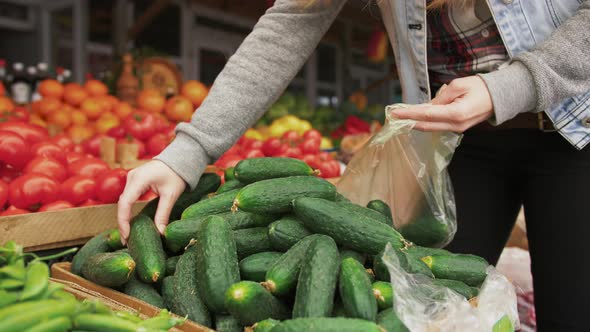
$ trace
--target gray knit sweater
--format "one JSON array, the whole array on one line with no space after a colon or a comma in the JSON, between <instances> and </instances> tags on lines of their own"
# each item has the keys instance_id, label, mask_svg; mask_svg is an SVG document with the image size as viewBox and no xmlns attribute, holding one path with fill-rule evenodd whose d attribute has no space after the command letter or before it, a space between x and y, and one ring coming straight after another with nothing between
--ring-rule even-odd
<instances>
[{"instance_id":1,"label":"gray knit sweater","mask_svg":"<svg viewBox=\"0 0 590 332\"><path fill-rule=\"evenodd\" d=\"M331 0L330 5L326 6L327 1L316 1L314 5L302 9L300 0L278 0L262 17L217 78L207 98L192 118L191 123L178 124L176 139L156 159L165 163L194 189L206 166L225 152L278 98L311 54L333 21L344 4L346 0ZM522 112L543 110L567 97L590 91L590 1L585 1L575 15L567 21L545 42L532 51L524 53L515 58L508 67L492 73L481 75L488 87L493 100L496 123L502 123Z\"/></svg>"}]
</instances>

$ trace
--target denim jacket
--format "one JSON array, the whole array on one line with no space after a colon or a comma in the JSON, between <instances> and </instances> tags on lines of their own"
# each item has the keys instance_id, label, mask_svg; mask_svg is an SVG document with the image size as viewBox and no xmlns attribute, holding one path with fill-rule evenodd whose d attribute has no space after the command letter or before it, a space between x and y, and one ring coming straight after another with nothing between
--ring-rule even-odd
<instances>
[{"instance_id":1,"label":"denim jacket","mask_svg":"<svg viewBox=\"0 0 590 332\"><path fill-rule=\"evenodd\" d=\"M424 103L430 100L430 92L427 63L426 0L384 0L378 2L380 7L385 25L392 44L403 93L404 103ZM531 49L548 38L555 29L576 12L583 0L547 0L543 1L527 0L486 0L489 6L508 53L512 57ZM590 140L590 129L585 124L590 122L590 90L589 92L567 99L545 111L557 130L578 149L583 148Z\"/></svg>"}]
</instances>

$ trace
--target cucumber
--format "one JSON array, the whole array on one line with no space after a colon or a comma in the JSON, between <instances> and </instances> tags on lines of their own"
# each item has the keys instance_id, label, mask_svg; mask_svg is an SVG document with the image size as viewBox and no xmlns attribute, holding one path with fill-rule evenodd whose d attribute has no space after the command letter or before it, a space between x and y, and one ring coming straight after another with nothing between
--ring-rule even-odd
<instances>
[{"instance_id":1,"label":"cucumber","mask_svg":"<svg viewBox=\"0 0 590 332\"><path fill-rule=\"evenodd\" d=\"M383 332L383 329L374 323L369 321L351 318L330 318L322 317L320 318L302 318L284 321L277 325L272 330L272 332L300 332L304 331L323 332Z\"/></svg>"},{"instance_id":2,"label":"cucumber","mask_svg":"<svg viewBox=\"0 0 590 332\"><path fill-rule=\"evenodd\" d=\"M351 203L351 201L343 195L339 193L337 193L336 196L335 201L338 202L346 202Z\"/></svg>"},{"instance_id":3,"label":"cucumber","mask_svg":"<svg viewBox=\"0 0 590 332\"><path fill-rule=\"evenodd\" d=\"M236 180L234 173L234 167L229 167L225 169L224 174L224 179L226 182L229 181Z\"/></svg>"},{"instance_id":4,"label":"cucumber","mask_svg":"<svg viewBox=\"0 0 590 332\"><path fill-rule=\"evenodd\" d=\"M290 317L290 309L258 283L249 281L242 281L232 285L225 294L225 305L232 316L238 319L241 325L247 326L268 318L279 319L286 319Z\"/></svg>"},{"instance_id":5,"label":"cucumber","mask_svg":"<svg viewBox=\"0 0 590 332\"><path fill-rule=\"evenodd\" d=\"M293 318L329 317L332 312L334 297L338 280L338 276L340 265L340 257L336 244L333 239L328 236L320 235L315 240L309 247L302 265L297 286L295 300L293 307Z\"/></svg>"},{"instance_id":6,"label":"cucumber","mask_svg":"<svg viewBox=\"0 0 590 332\"><path fill-rule=\"evenodd\" d=\"M429 207L425 207L428 211L421 215L411 222L399 228L400 233L408 240L416 244L427 247L440 247L445 244L451 235L451 231L446 224L442 223L434 217L430 211Z\"/></svg>"},{"instance_id":7,"label":"cucumber","mask_svg":"<svg viewBox=\"0 0 590 332\"><path fill-rule=\"evenodd\" d=\"M352 203L344 202L339 203L343 208L357 213L375 221L380 222L389 226L393 227L391 220L386 216L381 213L371 209Z\"/></svg>"},{"instance_id":8,"label":"cucumber","mask_svg":"<svg viewBox=\"0 0 590 332\"><path fill-rule=\"evenodd\" d=\"M203 223L200 231L197 237L196 247L197 287L207 306L211 311L218 314L227 312L224 304L226 291L233 284L240 280L236 243L234 239L234 234L226 220L217 216L209 216Z\"/></svg>"},{"instance_id":9,"label":"cucumber","mask_svg":"<svg viewBox=\"0 0 590 332\"><path fill-rule=\"evenodd\" d=\"M248 184L264 180L278 178L297 176L311 176L315 174L314 170L304 162L300 160L291 158L251 158L242 160L235 166L234 173L235 178L240 182Z\"/></svg>"},{"instance_id":10,"label":"cucumber","mask_svg":"<svg viewBox=\"0 0 590 332\"><path fill-rule=\"evenodd\" d=\"M340 253L341 260L343 260L350 257L355 259L359 262L364 265L366 261L366 255L353 250L347 249L342 249L341 248Z\"/></svg>"},{"instance_id":11,"label":"cucumber","mask_svg":"<svg viewBox=\"0 0 590 332\"><path fill-rule=\"evenodd\" d=\"M435 276L428 266L421 260L405 256L407 257L408 267L406 271L413 274L421 274L430 278L434 278Z\"/></svg>"},{"instance_id":12,"label":"cucumber","mask_svg":"<svg viewBox=\"0 0 590 332\"><path fill-rule=\"evenodd\" d=\"M219 188L216 192L216 194L220 194L226 192L237 189L239 189L245 186L245 184L237 180L229 180L231 181L227 181L219 187Z\"/></svg>"},{"instance_id":13,"label":"cucumber","mask_svg":"<svg viewBox=\"0 0 590 332\"><path fill-rule=\"evenodd\" d=\"M221 183L221 179L217 174L211 173L204 173L201 177L197 185L194 190L183 192L176 201L170 213L169 220L177 220L181 218L183 211L193 204L199 201L203 197L210 193L215 192L219 187ZM153 219L155 215L159 201L159 197L150 201L140 212L140 213L148 216Z\"/></svg>"},{"instance_id":14,"label":"cucumber","mask_svg":"<svg viewBox=\"0 0 590 332\"><path fill-rule=\"evenodd\" d=\"M180 258L180 256L172 256L166 259L166 276L170 276L174 275L178 261Z\"/></svg>"},{"instance_id":15,"label":"cucumber","mask_svg":"<svg viewBox=\"0 0 590 332\"><path fill-rule=\"evenodd\" d=\"M311 244L322 235L312 235L303 239L297 243L279 258L279 260L272 265L266 274L266 281L261 284L273 294L279 296L287 295L296 287L298 278L302 263L305 259L306 253Z\"/></svg>"},{"instance_id":16,"label":"cucumber","mask_svg":"<svg viewBox=\"0 0 590 332\"><path fill-rule=\"evenodd\" d=\"M235 212L228 212L219 214L219 216L225 218L229 223L231 228L235 230L240 229L250 228L257 227L266 227L272 222L278 219L276 216L272 215L262 214L258 214L242 211L237 211Z\"/></svg>"},{"instance_id":17,"label":"cucumber","mask_svg":"<svg viewBox=\"0 0 590 332\"><path fill-rule=\"evenodd\" d=\"M178 262L174 278L172 282L175 284L174 291L174 295L172 299L164 299L168 302L171 302L170 309L176 314L180 316L186 316L191 320L208 327L212 326L211 316L203 300L203 294L198 291L197 282L197 271L199 271L196 264L197 256L197 250L196 246L190 246L181 257Z\"/></svg>"},{"instance_id":18,"label":"cucumber","mask_svg":"<svg viewBox=\"0 0 590 332\"><path fill-rule=\"evenodd\" d=\"M111 251L115 251L124 248L124 247L121 241L120 233L118 229L114 229L108 234L107 239L107 244L109 247Z\"/></svg>"},{"instance_id":19,"label":"cucumber","mask_svg":"<svg viewBox=\"0 0 590 332\"><path fill-rule=\"evenodd\" d=\"M377 199L378 200L373 200L367 203L367 208L378 212L387 217L389 224L393 226L393 218L390 206L388 204L381 200Z\"/></svg>"},{"instance_id":20,"label":"cucumber","mask_svg":"<svg viewBox=\"0 0 590 332\"><path fill-rule=\"evenodd\" d=\"M433 282L436 285L443 286L448 288L463 296L464 298L468 300L478 295L479 291L477 288L469 286L461 281L445 279L434 279Z\"/></svg>"},{"instance_id":21,"label":"cucumber","mask_svg":"<svg viewBox=\"0 0 590 332\"><path fill-rule=\"evenodd\" d=\"M372 284L373 295L377 301L378 309L382 310L393 307L393 288L390 282L377 281Z\"/></svg>"},{"instance_id":22,"label":"cucumber","mask_svg":"<svg viewBox=\"0 0 590 332\"><path fill-rule=\"evenodd\" d=\"M162 297L152 285L141 282L136 277L132 276L128 282L123 286L123 292L126 294L136 298L154 306L160 308L165 308L164 301Z\"/></svg>"},{"instance_id":23,"label":"cucumber","mask_svg":"<svg viewBox=\"0 0 590 332\"><path fill-rule=\"evenodd\" d=\"M253 325L253 332L270 332L274 327L280 323L280 321L273 319L265 319Z\"/></svg>"},{"instance_id":24,"label":"cucumber","mask_svg":"<svg viewBox=\"0 0 590 332\"><path fill-rule=\"evenodd\" d=\"M363 265L354 258L347 258L342 261L340 268L339 285L339 294L348 317L364 319L370 321L375 321L377 314L377 301L373 293L372 285L369 277Z\"/></svg>"},{"instance_id":25,"label":"cucumber","mask_svg":"<svg viewBox=\"0 0 590 332\"><path fill-rule=\"evenodd\" d=\"M3 320L0 325L0 332L19 332L24 331L37 325L42 322L64 316L73 316L79 307L79 303L72 301L65 301L61 302L53 301L57 303L50 306L41 307L34 311L29 312L25 311L17 313Z\"/></svg>"},{"instance_id":26,"label":"cucumber","mask_svg":"<svg viewBox=\"0 0 590 332\"><path fill-rule=\"evenodd\" d=\"M229 315L216 315L215 318L215 330L218 332L242 332L243 330L242 326L239 323L237 319Z\"/></svg>"},{"instance_id":27,"label":"cucumber","mask_svg":"<svg viewBox=\"0 0 590 332\"><path fill-rule=\"evenodd\" d=\"M177 277L175 276L168 276L163 279L162 283L161 290L162 297L164 301L165 307L172 312L176 314L175 308L173 308L174 298L174 293L176 285L176 281Z\"/></svg>"},{"instance_id":28,"label":"cucumber","mask_svg":"<svg viewBox=\"0 0 590 332\"><path fill-rule=\"evenodd\" d=\"M411 332L399 318L395 312L393 308L390 308L380 312L377 317L377 323L383 328L384 328L386 332Z\"/></svg>"},{"instance_id":29,"label":"cucumber","mask_svg":"<svg viewBox=\"0 0 590 332\"><path fill-rule=\"evenodd\" d=\"M452 255L454 254L444 249L423 247L418 245L412 245L408 247L403 249L402 249L408 256L413 257L417 259L420 259L427 256L438 255Z\"/></svg>"},{"instance_id":30,"label":"cucumber","mask_svg":"<svg viewBox=\"0 0 590 332\"><path fill-rule=\"evenodd\" d=\"M305 237L312 234L303 225L300 221L291 216L287 216L270 224L268 230L268 236L273 249L281 251L285 251L292 247L296 243Z\"/></svg>"},{"instance_id":31,"label":"cucumber","mask_svg":"<svg viewBox=\"0 0 590 332\"><path fill-rule=\"evenodd\" d=\"M72 322L70 317L65 316L55 318L42 322L35 326L27 330L27 332L50 332L69 331L72 327Z\"/></svg>"},{"instance_id":32,"label":"cucumber","mask_svg":"<svg viewBox=\"0 0 590 332\"><path fill-rule=\"evenodd\" d=\"M331 200L335 200L336 189L334 185L324 179L308 176L293 176L293 177L270 179L250 184L240 190L235 199L233 209L240 209L248 212L272 214L285 213L292 211L292 203L294 199L301 197L307 197L322 198Z\"/></svg>"},{"instance_id":33,"label":"cucumber","mask_svg":"<svg viewBox=\"0 0 590 332\"><path fill-rule=\"evenodd\" d=\"M489 265L486 260L478 256L465 254L456 254L451 256L447 255L435 255L423 257L421 260L428 266L436 278L456 280L461 281L470 286L479 287L483 282L487 276L486 270Z\"/></svg>"},{"instance_id":34,"label":"cucumber","mask_svg":"<svg viewBox=\"0 0 590 332\"><path fill-rule=\"evenodd\" d=\"M175 221L169 224L164 231L164 242L168 250L173 253L178 253L184 250L184 249L189 243L191 239L196 238L199 228L206 216L199 216L201 217L189 218Z\"/></svg>"},{"instance_id":35,"label":"cucumber","mask_svg":"<svg viewBox=\"0 0 590 332\"><path fill-rule=\"evenodd\" d=\"M271 243L268 234L268 228L263 227L243 229L233 231L233 236L235 240L236 248L239 259L258 253L272 250Z\"/></svg>"},{"instance_id":36,"label":"cucumber","mask_svg":"<svg viewBox=\"0 0 590 332\"><path fill-rule=\"evenodd\" d=\"M391 227L382 223L377 222L358 213L346 209L342 209L341 204L318 198L304 198L296 199L293 204L298 219L302 220L306 228L313 232L324 234L331 236L338 244L363 253L376 254L382 250L389 241L395 249L404 247L403 239L399 233Z\"/></svg>"},{"instance_id":37,"label":"cucumber","mask_svg":"<svg viewBox=\"0 0 590 332\"><path fill-rule=\"evenodd\" d=\"M103 253L111 251L110 247L108 245L108 236L112 230L107 230L97 235L88 241L76 254L73 258L71 265L71 272L77 275L81 275L82 267L87 259L92 256L99 253Z\"/></svg>"},{"instance_id":38,"label":"cucumber","mask_svg":"<svg viewBox=\"0 0 590 332\"><path fill-rule=\"evenodd\" d=\"M121 252L115 252L113 253L99 253L87 259L82 269L82 275L87 279L100 285L110 287L117 287L122 285L129 281L137 264L129 254Z\"/></svg>"},{"instance_id":39,"label":"cucumber","mask_svg":"<svg viewBox=\"0 0 590 332\"><path fill-rule=\"evenodd\" d=\"M165 275L166 263L166 256L159 233L152 219L144 214L139 214L132 219L130 235L128 242L128 246L129 252L137 264L137 275L141 281L148 283L155 283L162 279Z\"/></svg>"},{"instance_id":40,"label":"cucumber","mask_svg":"<svg viewBox=\"0 0 590 332\"><path fill-rule=\"evenodd\" d=\"M198 202L191 205L183 211L180 220L189 218L193 218L207 216L226 212L230 212L235 198L238 193L241 189L234 189L211 197L207 199Z\"/></svg>"},{"instance_id":41,"label":"cucumber","mask_svg":"<svg viewBox=\"0 0 590 332\"><path fill-rule=\"evenodd\" d=\"M279 260L283 253L278 252L268 251L254 254L243 259L239 262L240 273L242 280L247 280L260 282L264 281L267 272L273 264Z\"/></svg>"}]
</instances>

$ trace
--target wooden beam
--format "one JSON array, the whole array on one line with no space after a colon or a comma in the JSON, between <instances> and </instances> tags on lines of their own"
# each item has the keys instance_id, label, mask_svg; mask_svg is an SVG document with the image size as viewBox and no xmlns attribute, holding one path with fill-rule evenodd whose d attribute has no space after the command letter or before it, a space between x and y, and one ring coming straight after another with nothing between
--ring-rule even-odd
<instances>
[{"instance_id":1,"label":"wooden beam","mask_svg":"<svg viewBox=\"0 0 590 332\"><path fill-rule=\"evenodd\" d=\"M164 8L168 6L171 0L156 0L148 7L134 24L129 30L127 36L128 40L134 40L138 34L142 32Z\"/></svg>"}]
</instances>

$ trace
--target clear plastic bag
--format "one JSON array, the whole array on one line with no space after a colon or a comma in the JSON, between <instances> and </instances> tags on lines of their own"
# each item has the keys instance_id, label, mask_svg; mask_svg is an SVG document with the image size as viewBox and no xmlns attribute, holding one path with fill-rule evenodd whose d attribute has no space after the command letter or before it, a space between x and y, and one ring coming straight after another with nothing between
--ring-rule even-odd
<instances>
[{"instance_id":1,"label":"clear plastic bag","mask_svg":"<svg viewBox=\"0 0 590 332\"><path fill-rule=\"evenodd\" d=\"M456 231L456 218L454 197L447 167L460 140L460 135L448 132L444 133L429 133L412 130L416 123L410 120L393 119L391 111L397 108L409 106L404 104L386 106L386 124L351 160L337 185L338 191L356 204L365 205L371 200L380 199L390 205L395 225L405 238L417 244L432 247L442 247L451 241Z\"/></svg>"},{"instance_id":2,"label":"clear plastic bag","mask_svg":"<svg viewBox=\"0 0 590 332\"><path fill-rule=\"evenodd\" d=\"M508 280L491 266L487 268L487 277L482 286L476 300L467 301L464 297L443 286L433 284L431 279L423 275L407 273L401 266L398 258L389 243L382 258L389 271L394 292L394 310L400 319L411 332L456 332L460 331L481 332L510 332L520 329L517 306L517 299L514 287Z\"/></svg>"}]
</instances>

